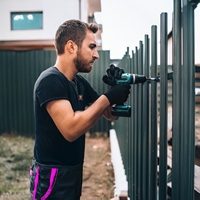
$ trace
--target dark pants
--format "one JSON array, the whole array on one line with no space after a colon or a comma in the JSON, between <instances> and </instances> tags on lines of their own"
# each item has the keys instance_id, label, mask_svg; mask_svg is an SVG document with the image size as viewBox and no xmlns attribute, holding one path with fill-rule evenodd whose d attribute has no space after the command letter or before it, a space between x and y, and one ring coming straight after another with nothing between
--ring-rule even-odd
<instances>
[{"instance_id":1,"label":"dark pants","mask_svg":"<svg viewBox=\"0 0 200 200\"><path fill-rule=\"evenodd\" d=\"M31 199L34 200L46 200L44 199L53 200L80 200L82 185L82 177L83 165L71 166L67 167L63 166L44 165L34 161L33 164L32 168L30 170L30 189Z\"/></svg>"}]
</instances>

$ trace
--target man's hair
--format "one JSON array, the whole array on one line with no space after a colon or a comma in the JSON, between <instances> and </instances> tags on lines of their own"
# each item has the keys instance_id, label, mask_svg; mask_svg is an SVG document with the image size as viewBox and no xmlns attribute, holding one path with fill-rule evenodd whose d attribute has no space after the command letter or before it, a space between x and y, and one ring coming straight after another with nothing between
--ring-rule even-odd
<instances>
[{"instance_id":1,"label":"man's hair","mask_svg":"<svg viewBox=\"0 0 200 200\"><path fill-rule=\"evenodd\" d=\"M60 25L56 33L55 38L55 46L57 53L57 55L61 55L65 52L64 48L66 44L69 40L71 40L77 44L78 48L81 48L83 40L85 39L87 30L91 30L94 34L95 33L98 31L98 27L96 24L92 23L89 24L81 21L79 20L69 20Z\"/></svg>"}]
</instances>

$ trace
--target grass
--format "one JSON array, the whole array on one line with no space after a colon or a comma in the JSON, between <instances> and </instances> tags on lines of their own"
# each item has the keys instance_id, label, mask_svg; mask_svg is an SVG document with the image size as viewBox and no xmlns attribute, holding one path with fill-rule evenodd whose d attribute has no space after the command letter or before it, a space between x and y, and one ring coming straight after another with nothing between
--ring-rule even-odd
<instances>
[{"instance_id":1,"label":"grass","mask_svg":"<svg viewBox=\"0 0 200 200\"><path fill-rule=\"evenodd\" d=\"M29 172L32 162L34 143L34 139L25 137L17 136L5 136L0 136L0 200L30 200L29 187L30 183L29 176L30 178ZM83 183L83 187L81 200L107 200L113 197L113 193L114 189L113 187L114 177L112 165L108 164L110 161L110 152L109 139L97 134L92 137L86 139L85 163L84 168Z\"/></svg>"},{"instance_id":2,"label":"grass","mask_svg":"<svg viewBox=\"0 0 200 200\"><path fill-rule=\"evenodd\" d=\"M34 139L18 136L12 136L14 137L6 136L0 136L0 199L12 199L19 199L21 200L21 197L17 197L22 195L24 199L29 199L29 170L32 163L34 140Z\"/></svg>"}]
</instances>

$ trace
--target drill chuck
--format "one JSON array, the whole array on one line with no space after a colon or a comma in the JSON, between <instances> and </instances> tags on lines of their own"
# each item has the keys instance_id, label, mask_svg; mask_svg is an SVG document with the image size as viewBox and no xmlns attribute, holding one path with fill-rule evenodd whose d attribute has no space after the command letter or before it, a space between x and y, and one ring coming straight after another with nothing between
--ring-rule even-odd
<instances>
[{"instance_id":1,"label":"drill chuck","mask_svg":"<svg viewBox=\"0 0 200 200\"><path fill-rule=\"evenodd\" d=\"M148 79L147 80L146 76L142 75L131 74L134 75L135 75L135 80L134 84L141 83L143 83L147 81Z\"/></svg>"}]
</instances>

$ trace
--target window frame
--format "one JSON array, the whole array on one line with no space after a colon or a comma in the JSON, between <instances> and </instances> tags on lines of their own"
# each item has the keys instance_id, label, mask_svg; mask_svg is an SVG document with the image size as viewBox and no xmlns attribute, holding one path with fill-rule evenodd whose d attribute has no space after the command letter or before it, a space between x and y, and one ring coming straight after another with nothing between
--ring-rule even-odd
<instances>
[{"instance_id":1,"label":"window frame","mask_svg":"<svg viewBox=\"0 0 200 200\"><path fill-rule=\"evenodd\" d=\"M10 26L12 32L13 31L19 31L34 30L42 30L44 26L43 23L43 11L29 11L31 12L27 11L23 11L19 12L18 11L16 12L10 12L10 18L11 24L10 22L11 28ZM41 14L41 19L40 17L41 23L41 28L37 27L39 28L21 28L21 29L19 28L15 29L13 28L14 24L12 23L14 23L14 19L13 15L18 15L16 14L21 15L36 14Z\"/></svg>"}]
</instances>

